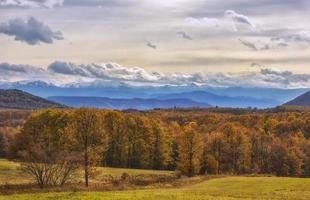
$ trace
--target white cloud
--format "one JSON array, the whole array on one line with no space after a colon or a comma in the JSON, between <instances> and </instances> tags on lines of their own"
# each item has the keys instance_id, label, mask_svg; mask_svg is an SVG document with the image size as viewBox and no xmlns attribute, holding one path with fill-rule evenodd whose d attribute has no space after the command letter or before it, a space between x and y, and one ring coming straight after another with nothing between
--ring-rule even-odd
<instances>
[{"instance_id":1,"label":"white cloud","mask_svg":"<svg viewBox=\"0 0 310 200\"><path fill-rule=\"evenodd\" d=\"M144 69L137 67L128 68L119 65L115 63L99 64L78 65L71 63L56 61L48 66L48 71L61 74L79 76L92 78L107 79L111 80L128 81L148 82L153 81L158 81L162 75L154 73L154 74L146 72Z\"/></svg>"},{"instance_id":2,"label":"white cloud","mask_svg":"<svg viewBox=\"0 0 310 200\"><path fill-rule=\"evenodd\" d=\"M246 16L238 13L232 10L226 10L225 13L226 16L230 17L233 21L238 23L247 25L249 26L254 30L256 29L256 25L249 19L250 18Z\"/></svg>"},{"instance_id":3,"label":"white cloud","mask_svg":"<svg viewBox=\"0 0 310 200\"><path fill-rule=\"evenodd\" d=\"M10 20L6 23L1 23L0 26L0 33L5 34L9 36L14 36L16 41L20 41L25 42L30 45L36 45L42 43L40 42L47 43L53 43L54 40L62 40L64 39L61 32L57 31L52 31L51 28L36 19L32 17L31 17L26 20L20 19L22 18L18 18L11 20Z\"/></svg>"},{"instance_id":4,"label":"white cloud","mask_svg":"<svg viewBox=\"0 0 310 200\"><path fill-rule=\"evenodd\" d=\"M170 74L166 73L149 72L139 67L125 67L115 63L99 64L83 64L79 65L71 63L57 61L49 65L47 69L38 68L27 65L15 65L4 63L0 64L0 81L30 81L39 80L58 85L65 84L69 84L74 85L76 82L80 84L89 82L104 83L112 83L116 85L126 84L136 86L162 86L166 85L177 86L191 86L193 85L219 87L252 87L285 88L308 88L310 84L310 74L298 74L288 71L283 71L275 68L271 68L260 66L259 69L251 72L237 73L212 73L214 74L198 73L189 74L183 73L174 73Z\"/></svg>"},{"instance_id":5,"label":"white cloud","mask_svg":"<svg viewBox=\"0 0 310 200\"><path fill-rule=\"evenodd\" d=\"M253 30L257 29L256 25L247 16L234 12L236 11L230 10L226 10L223 16L218 18L213 18L205 17L199 18L189 17L185 19L186 24L191 26L202 27L220 27L224 30L229 30L238 31L238 24L242 24L245 25Z\"/></svg>"},{"instance_id":6,"label":"white cloud","mask_svg":"<svg viewBox=\"0 0 310 200\"><path fill-rule=\"evenodd\" d=\"M189 25L193 26L208 27L218 27L219 25L219 20L215 18L210 18L206 17L200 18L189 17L185 19L185 22Z\"/></svg>"},{"instance_id":7,"label":"white cloud","mask_svg":"<svg viewBox=\"0 0 310 200\"><path fill-rule=\"evenodd\" d=\"M64 0L46 0L43 5L46 7L51 8L59 6L62 6L64 2Z\"/></svg>"},{"instance_id":8,"label":"white cloud","mask_svg":"<svg viewBox=\"0 0 310 200\"><path fill-rule=\"evenodd\" d=\"M308 31L304 31L306 30L302 31L301 31L297 33L292 35L291 38L296 41L303 42L305 42L310 43L310 32Z\"/></svg>"}]
</instances>

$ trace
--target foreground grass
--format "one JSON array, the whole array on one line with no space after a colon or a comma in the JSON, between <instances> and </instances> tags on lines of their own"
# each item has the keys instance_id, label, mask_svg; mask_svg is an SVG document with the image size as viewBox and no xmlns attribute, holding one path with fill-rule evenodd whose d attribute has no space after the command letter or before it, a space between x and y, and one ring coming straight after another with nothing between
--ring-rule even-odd
<instances>
[{"instance_id":1,"label":"foreground grass","mask_svg":"<svg viewBox=\"0 0 310 200\"><path fill-rule=\"evenodd\" d=\"M20 163L8 161L4 159L0 159L0 185L9 184L25 184L33 182L33 181L30 176L28 176L20 170Z\"/></svg>"},{"instance_id":2,"label":"foreground grass","mask_svg":"<svg viewBox=\"0 0 310 200\"><path fill-rule=\"evenodd\" d=\"M211 179L195 185L172 189L158 189L140 190L128 191L106 192L78 192L54 193L26 194L22 195L0 196L0 200L52 200L56 199L73 200L154 200L197 200L220 199L228 200L231 199L275 199L281 200L283 199L310 200L310 179L289 178L271 177L224 177L226 178Z\"/></svg>"},{"instance_id":3,"label":"foreground grass","mask_svg":"<svg viewBox=\"0 0 310 200\"><path fill-rule=\"evenodd\" d=\"M4 159L0 159L0 185L11 184L22 184L33 183L34 181L31 177L21 171L20 167L20 163L6 160ZM97 170L96 179L93 179L94 182L97 182L101 180L105 175L120 176L125 172L130 175L173 175L173 171L148 170L133 169L115 168L114 168L98 167ZM77 177L78 182L83 180L83 175L82 171L77 174L78 178Z\"/></svg>"},{"instance_id":4,"label":"foreground grass","mask_svg":"<svg viewBox=\"0 0 310 200\"><path fill-rule=\"evenodd\" d=\"M208 180L197 184L171 189L164 188L162 189L154 189L123 191L107 192L65 192L57 193L53 192L47 193L23 194L4 196L0 196L0 200L54 200L58 199L71 200L129 200L195 200L222 199L288 199L310 200L310 179L271 177L226 177L224 178L220 178ZM23 173L20 169L20 163L0 159L0 185L11 184L24 184L34 182L31 178ZM150 174L168 175L174 173L167 171L141 170L109 168L98 168L98 180L100 180L100 176L108 175L119 176L125 172L131 175Z\"/></svg>"}]
</instances>

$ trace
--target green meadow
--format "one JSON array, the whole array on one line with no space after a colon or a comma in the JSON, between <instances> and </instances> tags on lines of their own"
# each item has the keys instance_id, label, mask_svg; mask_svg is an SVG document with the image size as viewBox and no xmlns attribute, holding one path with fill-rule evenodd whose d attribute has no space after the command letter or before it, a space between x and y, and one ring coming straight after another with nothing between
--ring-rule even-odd
<instances>
[{"instance_id":1,"label":"green meadow","mask_svg":"<svg viewBox=\"0 0 310 200\"><path fill-rule=\"evenodd\" d=\"M120 191L92 191L88 192L84 191L66 192L43 192L37 191L34 193L28 193L5 195L0 196L0 200L54 200L58 199L71 200L142 200L196 200L221 199L225 200L234 199L277 199L281 200L290 199L310 200L310 178L304 178L269 177L250 177L228 176L226 177L216 178L175 187L176 188L162 186L158 187L141 189L127 189ZM19 170L19 163L4 160L0 160L0 184L23 184L30 183L33 181ZM120 175L125 172L132 175L147 174L152 174L169 175L173 172L165 171L143 170L104 168L100 168L98 174L110 174L116 176Z\"/></svg>"},{"instance_id":2,"label":"green meadow","mask_svg":"<svg viewBox=\"0 0 310 200\"><path fill-rule=\"evenodd\" d=\"M78 192L56 193L46 193L24 194L5 196L0 197L1 200L51 200L55 199L74 200L90 200L94 199L101 200L159 200L165 199L170 200L189 200L228 199L277 199L282 200L289 199L296 200L294 199L306 200L310 200L310 179L289 178L269 177L226 177L224 178L213 179L194 185L171 189L154 189L125 191L103 192Z\"/></svg>"}]
</instances>

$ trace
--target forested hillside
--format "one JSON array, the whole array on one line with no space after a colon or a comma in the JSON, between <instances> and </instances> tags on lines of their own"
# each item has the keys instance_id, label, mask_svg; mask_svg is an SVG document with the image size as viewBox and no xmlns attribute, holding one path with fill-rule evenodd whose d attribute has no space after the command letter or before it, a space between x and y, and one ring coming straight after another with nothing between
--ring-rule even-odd
<instances>
[{"instance_id":1,"label":"forested hillside","mask_svg":"<svg viewBox=\"0 0 310 200\"><path fill-rule=\"evenodd\" d=\"M50 110L34 112L20 130L8 135L2 132L1 137L0 148L5 150L0 154L9 158L13 158L32 163L56 163L63 167L74 163L74 166L83 166L87 175L93 166L102 166L132 168L176 170L187 176L193 176L197 174L273 174L281 176L310 176L310 112L288 112L268 113L261 111L246 111L242 114L229 111L221 113L210 110L161 110L142 112L129 111L125 112L90 109L76 109L72 110Z\"/></svg>"},{"instance_id":2,"label":"forested hillside","mask_svg":"<svg viewBox=\"0 0 310 200\"><path fill-rule=\"evenodd\" d=\"M62 108L66 107L62 105L36 96L30 94L22 91L20 90L13 90L15 89L9 90L4 90L0 89L0 108L13 109L30 109L51 108Z\"/></svg>"},{"instance_id":3,"label":"forested hillside","mask_svg":"<svg viewBox=\"0 0 310 200\"><path fill-rule=\"evenodd\" d=\"M295 106L303 106L310 107L310 91L306 93L299 96L291 101L290 101L284 105Z\"/></svg>"}]
</instances>

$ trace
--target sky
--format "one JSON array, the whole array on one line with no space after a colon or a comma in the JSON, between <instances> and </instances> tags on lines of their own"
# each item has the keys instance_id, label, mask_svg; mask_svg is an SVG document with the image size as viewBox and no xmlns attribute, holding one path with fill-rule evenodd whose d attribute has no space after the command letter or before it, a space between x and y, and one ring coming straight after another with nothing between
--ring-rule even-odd
<instances>
[{"instance_id":1,"label":"sky","mask_svg":"<svg viewBox=\"0 0 310 200\"><path fill-rule=\"evenodd\" d=\"M248 84L253 86L295 88L304 87L310 87L310 0L304 0L152 0L0 0L0 64L0 81L14 81L30 79L38 79L61 83L80 80L88 81L99 80L139 82L153 84L188 84L228 86L242 84ZM68 76L65 82L62 76Z\"/></svg>"}]
</instances>

